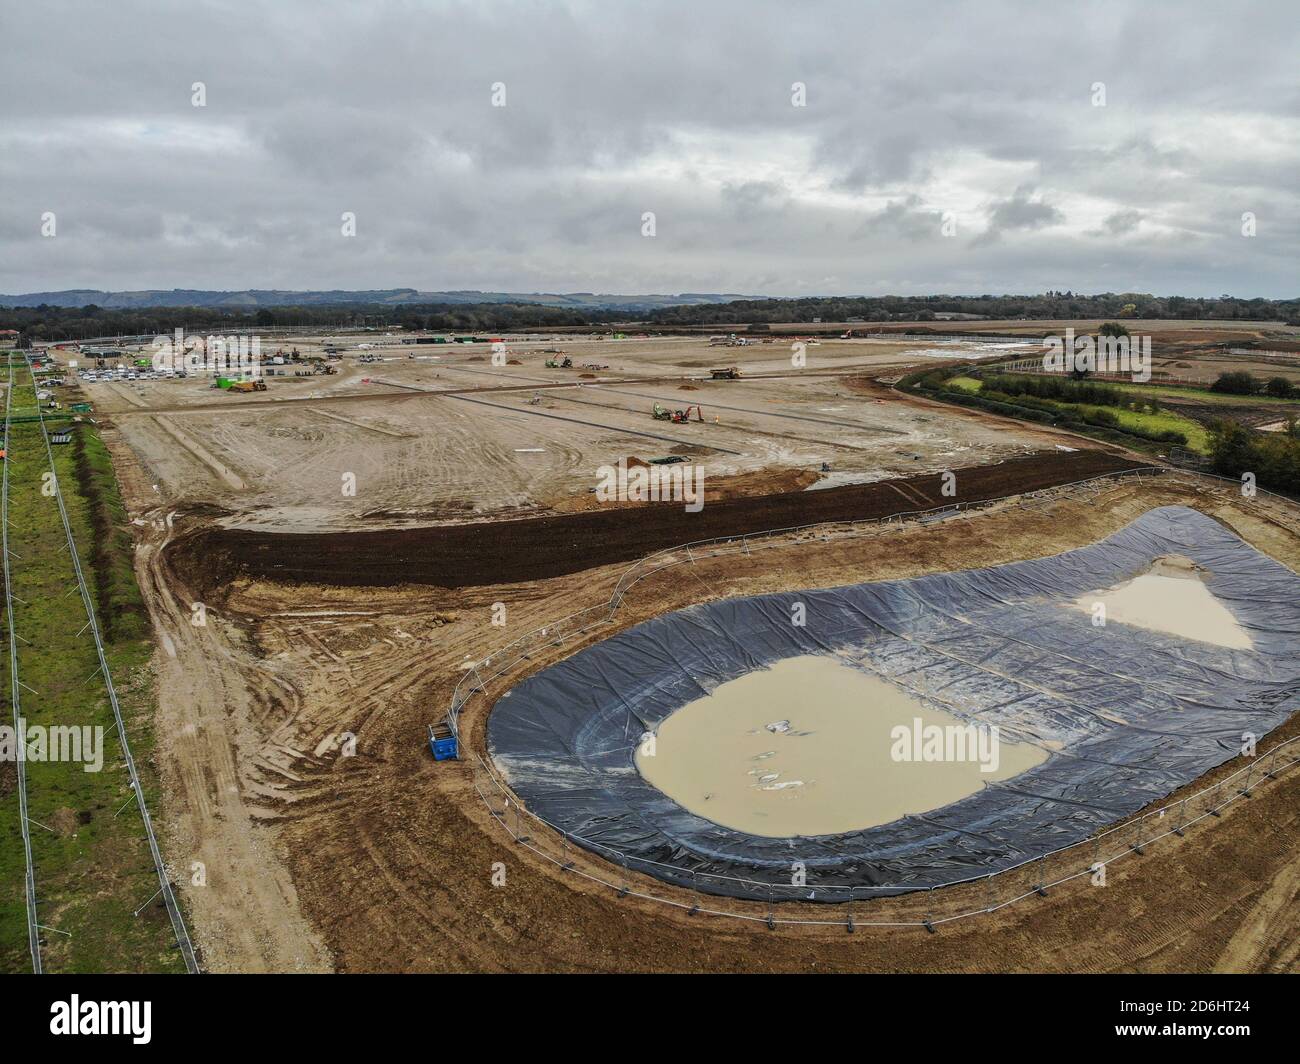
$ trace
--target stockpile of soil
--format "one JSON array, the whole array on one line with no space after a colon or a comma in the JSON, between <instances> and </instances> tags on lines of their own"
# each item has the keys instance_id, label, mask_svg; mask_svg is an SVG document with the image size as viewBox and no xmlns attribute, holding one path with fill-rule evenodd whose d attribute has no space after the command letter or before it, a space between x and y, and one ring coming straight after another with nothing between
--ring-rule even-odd
<instances>
[{"instance_id":1,"label":"stockpile of soil","mask_svg":"<svg viewBox=\"0 0 1300 1064\"><path fill-rule=\"evenodd\" d=\"M708 502L698 513L687 512L681 503L652 503L526 519L423 528L366 532L298 534L211 528L172 543L170 561L207 593L216 593L236 576L302 583L373 587L420 583L450 588L530 581L568 574L600 565L630 560L686 542L817 523L878 518L960 502L978 502L1071 482L1142 464L1100 451L1042 452L998 464L956 470L957 497L944 497L939 473L810 492L798 491Z\"/></svg>"}]
</instances>

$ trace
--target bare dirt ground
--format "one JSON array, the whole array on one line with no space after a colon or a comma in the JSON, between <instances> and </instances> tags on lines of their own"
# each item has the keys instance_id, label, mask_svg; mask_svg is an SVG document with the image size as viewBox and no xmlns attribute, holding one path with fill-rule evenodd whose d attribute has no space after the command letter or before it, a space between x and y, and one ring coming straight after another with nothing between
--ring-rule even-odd
<instances>
[{"instance_id":1,"label":"bare dirt ground","mask_svg":"<svg viewBox=\"0 0 1300 1064\"><path fill-rule=\"evenodd\" d=\"M214 527L183 539L174 549L193 582L205 593L239 575L296 582L385 586L428 583L449 587L533 580L583 571L611 563L630 561L683 543L830 522L862 520L934 509L959 499L971 503L1071 482L1147 463L1095 450L1050 450L993 464L950 470L958 496L946 497L941 474L925 474L810 492L800 490L713 501L692 513L681 504L644 503L579 513L501 521L349 533L288 533Z\"/></svg>"},{"instance_id":2,"label":"bare dirt ground","mask_svg":"<svg viewBox=\"0 0 1300 1064\"><path fill-rule=\"evenodd\" d=\"M97 415L111 418L159 493L179 505L218 508L229 527L306 531L396 527L583 509L603 467L630 457L684 456L704 466L714 498L746 493L755 475L817 474L825 463L835 477L860 482L999 460L1041 449L1049 434L1033 428L930 412L887 392L865 398L840 384L841 372L884 372L931 358L923 344L831 341L808 348L806 366L794 369L788 343L717 349L698 339L664 338L651 341L567 341L574 370L546 369L545 344L520 344L509 352L516 365L493 366L483 346L397 348L371 353L382 363L344 362L333 377L269 376L267 392L239 396L212 389L204 378L86 384ZM650 414L656 402L671 409L702 408L687 424L655 420ZM745 376L737 381L706 381L709 367L735 364ZM609 369L581 370L589 362Z\"/></svg>"},{"instance_id":3,"label":"bare dirt ground","mask_svg":"<svg viewBox=\"0 0 1300 1064\"><path fill-rule=\"evenodd\" d=\"M1285 564L1300 566L1300 532L1293 516L1188 480L1116 485L1098 497L1023 509L1003 506L946 523L845 539L834 522L939 504L938 471L972 469L958 484L984 499L1125 465L1130 455L1064 434L900 396L870 379L953 354L953 344L830 340L808 348L808 368L792 374L788 335L770 345L714 349L702 338L607 341L569 337L511 342L511 364L493 367L483 348L380 347L359 364L355 345L336 376L271 378L267 393L232 397L195 380L88 385L140 536L136 568L157 632L159 770L164 782L164 851L178 878L206 968L219 971L1021 970L1296 970L1300 965L1300 774L1268 782L1213 822L1113 866L1106 890L1078 884L927 933L922 930L764 926L761 906L726 903L753 921L686 915L692 896L577 854L582 872L681 902L680 910L565 873L510 838L477 795L469 762L433 763L423 737L469 664L514 637L605 599L629 560L681 540L818 520L828 533L741 558L699 559L636 585L617 626L712 597L908 576L1053 553L1101 538L1152 506L1178 502L1200 507ZM707 522L687 527L680 506L591 509L589 489L598 464L669 453L706 463L712 488ZM910 896L856 909L859 921L982 906L966 887L934 899ZM649 418L652 403L704 406L705 421L676 426ZM482 753L485 706L473 705L462 721L467 752ZM548 348L564 348L578 365L571 371L544 368ZM780 917L826 918L831 906L781 906ZM742 381L707 382L708 367L737 364ZM533 656L531 670L577 649L577 643ZM1189 343L1206 340L1205 327L1185 322ZM339 491L345 473L357 478L356 496ZM491 886L496 862L506 867L506 886ZM496 605L505 606L506 628L492 626ZM1299 716L1274 736L1300 733ZM198 861L207 884L191 882Z\"/></svg>"},{"instance_id":4,"label":"bare dirt ground","mask_svg":"<svg viewBox=\"0 0 1300 1064\"><path fill-rule=\"evenodd\" d=\"M159 504L159 496L114 428L104 428L103 437L111 451L124 500L137 528L135 571L153 622L159 648L154 657L160 692L155 727L158 743L154 757L165 797L163 851L177 883L189 884L184 902L206 971L318 971L331 969L329 951L301 913L293 882L274 834L260 829L263 809L250 777L251 766L260 762L272 733L266 729L265 707L287 697L265 663L248 654L237 632L221 630L218 616L203 626L196 625L193 598L177 598L160 562L159 549L169 538L176 511ZM194 884L195 872L202 872L203 885Z\"/></svg>"},{"instance_id":5,"label":"bare dirt ground","mask_svg":"<svg viewBox=\"0 0 1300 1064\"><path fill-rule=\"evenodd\" d=\"M163 674L164 721L182 726L160 757L179 780L165 814L173 862L194 851L210 855L210 887L184 890L208 966L234 970L334 967L346 971L821 971L1071 971L1296 970L1300 925L1295 868L1300 858L1300 774L1282 777L1228 808L1222 819L1113 866L1106 889L1073 884L991 914L944 926L934 935L907 929L798 928L699 916L612 890L561 871L512 842L475 794L468 763L433 763L423 742L424 724L439 718L464 666L509 639L604 598L623 566L605 565L544 579L456 588L290 585L235 575L209 602L205 629L189 624L192 574L174 563L186 555L146 548L138 565L170 662ZM1292 568L1300 564L1300 536L1269 507L1186 482L1116 486L1098 499L1062 502L1041 512L1008 507L946 523L864 538L805 541L739 558L702 560L636 586L619 626L702 599L987 565L1068 549L1104 536L1152 506L1177 502L1198 506ZM667 896L690 897L582 856L579 867ZM858 917L918 911L914 897L859 908ZM464 738L470 752L482 752L482 708L464 718ZM780 915L827 916L827 906L782 906ZM507 629L491 626L494 603L506 605ZM536 669L576 648L568 646L529 662ZM762 908L729 901L730 909L761 918ZM496 862L505 866L506 886L491 885ZM202 522L181 515L171 536ZM340 756L353 736L356 756ZM1294 720L1279 733L1300 732Z\"/></svg>"}]
</instances>

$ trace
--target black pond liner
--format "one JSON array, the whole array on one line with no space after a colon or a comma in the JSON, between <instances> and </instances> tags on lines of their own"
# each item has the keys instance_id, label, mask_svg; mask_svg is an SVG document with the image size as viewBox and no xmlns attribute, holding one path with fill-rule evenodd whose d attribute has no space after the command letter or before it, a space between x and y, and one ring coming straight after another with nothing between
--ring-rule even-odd
<instances>
[{"instance_id":1,"label":"black pond liner","mask_svg":"<svg viewBox=\"0 0 1300 1064\"><path fill-rule=\"evenodd\" d=\"M488 722L489 754L529 810L595 853L634 869L708 893L763 900L844 901L939 886L994 872L1080 841L1241 753L1244 732L1264 736L1300 706L1300 576L1253 549L1217 522L1187 507L1164 507L1150 511L1103 541L1054 557L912 579L726 600L686 608L626 630L522 681L495 704ZM863 831L774 840L723 827L688 811L642 778L632 760L638 737L681 706L754 669L807 653L826 655L900 679L943 700L935 705L1048 746L1053 752L1043 764L944 807ZM1226 649L1113 622L1096 628L1089 613L1070 607L1074 599L1139 575L1164 555L1183 555L1204 568L1208 587L1250 634L1253 650ZM790 623L795 602L806 603L806 626ZM791 886L794 862L806 868L806 886Z\"/></svg>"}]
</instances>

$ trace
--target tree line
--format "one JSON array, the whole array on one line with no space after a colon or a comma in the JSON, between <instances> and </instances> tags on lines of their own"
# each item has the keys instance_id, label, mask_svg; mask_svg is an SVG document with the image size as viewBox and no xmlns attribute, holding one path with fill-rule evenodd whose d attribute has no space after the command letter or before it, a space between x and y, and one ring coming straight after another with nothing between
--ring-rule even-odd
<instances>
[{"instance_id":1,"label":"tree line","mask_svg":"<svg viewBox=\"0 0 1300 1064\"><path fill-rule=\"evenodd\" d=\"M627 310L546 306L540 303L410 304L345 304L256 308L172 307L116 309L89 305L81 307L48 306L0 308L0 329L17 329L26 341L74 340L97 336L171 333L176 328L232 332L284 326L329 329L369 327L454 332L544 330L550 328L601 328L617 323L665 328L746 325L761 329L774 323L911 322L934 322L941 314L969 314L986 320L1121 318L1216 320L1255 320L1300 326L1300 301L1211 297L1163 297L1134 293L1089 295L1049 291L1039 295L824 297L750 300L665 307L644 313L633 323Z\"/></svg>"}]
</instances>

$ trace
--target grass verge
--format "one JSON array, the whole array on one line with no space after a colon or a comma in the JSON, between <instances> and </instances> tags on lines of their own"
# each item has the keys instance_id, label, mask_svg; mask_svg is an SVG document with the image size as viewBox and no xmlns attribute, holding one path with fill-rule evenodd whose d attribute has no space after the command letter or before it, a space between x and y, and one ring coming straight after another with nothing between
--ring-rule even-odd
<instances>
[{"instance_id":1,"label":"grass verge","mask_svg":"<svg viewBox=\"0 0 1300 1064\"><path fill-rule=\"evenodd\" d=\"M8 456L11 560L22 713L28 726L102 729L102 768L87 772L83 761L26 761L39 922L50 930L42 932L44 965L49 972L181 972L184 967L165 908L157 896L158 881L121 753L114 721L48 473L49 465L39 422L13 423ZM104 635L106 653L147 800L157 805L157 786L152 767L152 679L149 667L151 648L131 564L132 542L111 466L91 422L75 427L76 444L54 447L54 465L78 551ZM6 762L0 787L0 971L29 971L23 889L24 862L18 821L15 765ZM35 411L35 396L25 369L15 370L14 415ZM13 725L6 674L4 724Z\"/></svg>"}]
</instances>

